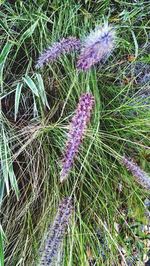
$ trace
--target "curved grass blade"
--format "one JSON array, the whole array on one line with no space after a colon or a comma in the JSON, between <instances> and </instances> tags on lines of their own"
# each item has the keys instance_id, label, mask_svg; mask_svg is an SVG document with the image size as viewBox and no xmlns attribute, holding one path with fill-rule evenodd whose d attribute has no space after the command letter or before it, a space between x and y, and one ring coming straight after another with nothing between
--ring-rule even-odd
<instances>
[{"instance_id":1,"label":"curved grass blade","mask_svg":"<svg viewBox=\"0 0 150 266\"><path fill-rule=\"evenodd\" d=\"M36 85L32 79L28 76L24 77L23 76L23 80L31 90L33 94L34 94L38 97L39 97L39 93Z\"/></svg>"},{"instance_id":2,"label":"curved grass blade","mask_svg":"<svg viewBox=\"0 0 150 266\"><path fill-rule=\"evenodd\" d=\"M2 136L0 148L0 158L1 162L2 170L3 179L0 179L4 181L2 182L1 183L1 188L2 192L4 190L2 189L4 185L5 183L7 194L8 196L10 193L10 185L12 189L14 189L17 199L19 198L19 190L15 174L13 168L13 163L11 157L11 152L10 148L8 144L8 140L3 127L2 126L1 136ZM2 184L3 182L4 184Z\"/></svg>"},{"instance_id":3,"label":"curved grass blade","mask_svg":"<svg viewBox=\"0 0 150 266\"><path fill-rule=\"evenodd\" d=\"M19 107L21 92L23 84L22 83L18 83L17 86L15 94L15 105L14 118L15 122L16 121Z\"/></svg>"},{"instance_id":4,"label":"curved grass blade","mask_svg":"<svg viewBox=\"0 0 150 266\"><path fill-rule=\"evenodd\" d=\"M4 244L3 240L4 236L4 233L0 224L0 266L4 266Z\"/></svg>"},{"instance_id":5,"label":"curved grass blade","mask_svg":"<svg viewBox=\"0 0 150 266\"><path fill-rule=\"evenodd\" d=\"M41 75L36 73L36 77L38 82L38 88L41 100L44 106L47 106L50 110L50 107L48 103L45 91L43 80Z\"/></svg>"},{"instance_id":6,"label":"curved grass blade","mask_svg":"<svg viewBox=\"0 0 150 266\"><path fill-rule=\"evenodd\" d=\"M20 39L20 46L22 43L23 42L28 38L32 36L35 30L37 25L38 25L38 21L39 20L35 21L35 23L28 28L22 35Z\"/></svg>"},{"instance_id":7,"label":"curved grass blade","mask_svg":"<svg viewBox=\"0 0 150 266\"><path fill-rule=\"evenodd\" d=\"M0 55L0 78L1 92L3 92L3 72L6 59L9 53L12 46L12 43L8 42L7 42L3 48Z\"/></svg>"}]
</instances>

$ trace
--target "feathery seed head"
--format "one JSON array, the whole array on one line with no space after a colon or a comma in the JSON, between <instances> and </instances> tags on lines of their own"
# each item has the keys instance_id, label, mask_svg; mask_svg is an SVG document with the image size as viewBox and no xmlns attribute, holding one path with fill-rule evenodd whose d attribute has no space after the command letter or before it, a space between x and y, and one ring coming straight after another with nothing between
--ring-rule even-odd
<instances>
[{"instance_id":1,"label":"feathery seed head","mask_svg":"<svg viewBox=\"0 0 150 266\"><path fill-rule=\"evenodd\" d=\"M68 139L67 141L63 159L62 162L62 170L60 176L60 181L63 182L67 177L73 163L74 158L78 151L79 147L84 135L84 132L90 119L91 113L94 103L94 98L91 93L86 93L82 95L81 95L75 114L70 125L70 130L68 134Z\"/></svg>"},{"instance_id":2,"label":"feathery seed head","mask_svg":"<svg viewBox=\"0 0 150 266\"><path fill-rule=\"evenodd\" d=\"M78 59L77 63L77 67L79 70L86 71L92 67L94 65L100 61L106 60L112 51L114 47L115 39L115 31L106 23L103 25L105 26L97 27L86 37L81 46L81 52Z\"/></svg>"},{"instance_id":3,"label":"feathery seed head","mask_svg":"<svg viewBox=\"0 0 150 266\"><path fill-rule=\"evenodd\" d=\"M40 55L37 61L36 68L42 68L46 63L54 61L63 54L67 54L73 51L80 49L80 40L75 37L71 37L73 36L67 38L63 38L58 42L56 42L46 50Z\"/></svg>"},{"instance_id":4,"label":"feathery seed head","mask_svg":"<svg viewBox=\"0 0 150 266\"><path fill-rule=\"evenodd\" d=\"M47 266L52 265L53 261L55 260L61 246L63 240L64 234L69 224L69 220L74 208L73 209L72 201L70 197L66 197L61 201L59 205L57 214L56 216L52 227L50 227L48 232L47 237L45 241L45 246L42 250L41 255L40 266Z\"/></svg>"},{"instance_id":5,"label":"feathery seed head","mask_svg":"<svg viewBox=\"0 0 150 266\"><path fill-rule=\"evenodd\" d=\"M143 187L148 190L150 190L150 176L145 172L132 160L126 157L123 157L123 158L122 162L125 167L132 173L135 178L136 181Z\"/></svg>"}]
</instances>

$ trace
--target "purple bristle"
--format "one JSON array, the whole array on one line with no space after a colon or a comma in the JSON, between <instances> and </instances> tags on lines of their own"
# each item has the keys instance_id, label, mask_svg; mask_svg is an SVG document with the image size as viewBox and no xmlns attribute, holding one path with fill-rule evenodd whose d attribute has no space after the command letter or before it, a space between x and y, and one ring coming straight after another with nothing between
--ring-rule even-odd
<instances>
[{"instance_id":1,"label":"purple bristle","mask_svg":"<svg viewBox=\"0 0 150 266\"><path fill-rule=\"evenodd\" d=\"M63 159L62 162L62 169L60 179L61 183L62 182L66 179L73 163L74 158L78 151L79 147L84 135L84 132L90 119L91 113L93 107L94 101L94 97L89 93L85 93L80 97L78 105L70 126L70 130L68 134L68 139L67 141Z\"/></svg>"},{"instance_id":2,"label":"purple bristle","mask_svg":"<svg viewBox=\"0 0 150 266\"><path fill-rule=\"evenodd\" d=\"M37 61L36 68L42 68L46 63L54 61L58 58L63 54L67 54L73 51L79 50L80 48L80 40L75 37L69 37L67 38L63 38L58 42L56 42L46 50L40 55Z\"/></svg>"},{"instance_id":3,"label":"purple bristle","mask_svg":"<svg viewBox=\"0 0 150 266\"><path fill-rule=\"evenodd\" d=\"M40 266L47 266L52 265L52 264L56 258L62 243L64 236L66 230L69 224L69 220L72 214L74 207L73 209L72 201L70 197L66 197L61 201L59 205L57 214L54 221L53 226L49 228L45 242L45 245L41 252Z\"/></svg>"},{"instance_id":4,"label":"purple bristle","mask_svg":"<svg viewBox=\"0 0 150 266\"><path fill-rule=\"evenodd\" d=\"M135 178L136 181L143 187L148 190L150 190L150 176L145 172L132 160L126 157L124 157L122 161L123 165L130 171Z\"/></svg>"},{"instance_id":5,"label":"purple bristle","mask_svg":"<svg viewBox=\"0 0 150 266\"><path fill-rule=\"evenodd\" d=\"M106 60L111 53L114 47L114 30L106 24L102 27L98 27L87 36L81 46L81 52L78 59L77 64L77 68L82 71L86 71L99 62Z\"/></svg>"}]
</instances>

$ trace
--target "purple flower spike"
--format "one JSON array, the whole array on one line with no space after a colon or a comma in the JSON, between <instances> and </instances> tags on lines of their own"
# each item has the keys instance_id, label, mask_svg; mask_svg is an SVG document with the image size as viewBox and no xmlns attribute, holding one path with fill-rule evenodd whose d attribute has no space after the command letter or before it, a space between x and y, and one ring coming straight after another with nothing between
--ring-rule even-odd
<instances>
[{"instance_id":1,"label":"purple flower spike","mask_svg":"<svg viewBox=\"0 0 150 266\"><path fill-rule=\"evenodd\" d=\"M125 167L132 173L135 178L136 181L143 187L148 190L150 190L150 176L148 176L148 174L143 171L137 164L133 162L134 161L126 157L124 157L122 161Z\"/></svg>"},{"instance_id":2,"label":"purple flower spike","mask_svg":"<svg viewBox=\"0 0 150 266\"><path fill-rule=\"evenodd\" d=\"M79 40L75 37L69 37L67 38L63 38L58 42L55 43L44 52L42 53L38 59L36 66L36 68L42 68L46 63L54 61L63 54L66 54L72 52L72 51L80 49L80 40Z\"/></svg>"},{"instance_id":3,"label":"purple flower spike","mask_svg":"<svg viewBox=\"0 0 150 266\"><path fill-rule=\"evenodd\" d=\"M106 23L103 27L96 27L95 30L90 33L85 39L83 43L83 45L81 45L81 52L78 59L77 63L77 67L79 70L86 71L92 67L94 65L100 61L102 61L106 60L112 51L114 47L115 37L115 33L113 29Z\"/></svg>"},{"instance_id":4,"label":"purple flower spike","mask_svg":"<svg viewBox=\"0 0 150 266\"><path fill-rule=\"evenodd\" d=\"M73 211L74 208L73 207L72 202L70 197L67 197L63 199L59 205L58 211L54 221L53 226L49 228L47 236L45 242L45 246L40 253L41 253L41 257L40 266L47 266L52 265L52 264L56 258L61 248L61 246L64 236L66 230L69 224L69 220Z\"/></svg>"},{"instance_id":5,"label":"purple flower spike","mask_svg":"<svg viewBox=\"0 0 150 266\"><path fill-rule=\"evenodd\" d=\"M60 176L60 181L62 182L66 179L69 172L71 168L74 158L78 151L81 142L83 138L84 132L90 119L91 113L94 103L94 97L89 93L84 93L80 98L75 114L73 118L70 126L70 130L68 134L68 139L66 145L65 151L62 163L62 170Z\"/></svg>"}]
</instances>

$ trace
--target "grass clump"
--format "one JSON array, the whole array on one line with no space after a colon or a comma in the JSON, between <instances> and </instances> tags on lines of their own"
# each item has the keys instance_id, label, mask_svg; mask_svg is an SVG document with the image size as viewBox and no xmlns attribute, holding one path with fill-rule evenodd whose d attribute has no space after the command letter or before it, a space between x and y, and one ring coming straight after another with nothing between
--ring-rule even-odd
<instances>
[{"instance_id":1,"label":"grass clump","mask_svg":"<svg viewBox=\"0 0 150 266\"><path fill-rule=\"evenodd\" d=\"M1 32L0 41L2 49L0 55L0 80L1 88L0 103L1 107L0 114L1 131L0 144L0 175L0 209L1 215L0 226L0 265L23 265L38 265L39 253L39 247L49 225L53 223L59 204L64 197L73 197L74 207L74 216L70 221L68 230L58 254L61 265L133 265L144 265L148 261L149 237L147 227L149 223L149 208L144 201L149 199L149 192L137 183L134 178L120 162L124 156L130 156L148 175L150 171L149 165L150 157L149 147L150 111L148 99L139 101L139 95L148 95L149 81L139 82L141 68L138 70L137 63L149 65L148 49L148 32L150 27L148 17L150 7L148 2L122 1L118 2L102 1L61 1L16 1L12 3L6 1L1 5L0 18ZM107 61L97 65L86 72L79 72L76 68L77 52L64 55L56 61L46 65L41 69L35 68L38 57L44 49L53 43L69 36L73 36L81 40L97 25L103 24L105 18L116 30L118 38L116 48ZM95 100L95 106L84 139L70 173L70 178L63 184L59 184L62 152L65 146L68 127L81 94L88 92L92 94Z\"/></svg>"}]
</instances>

